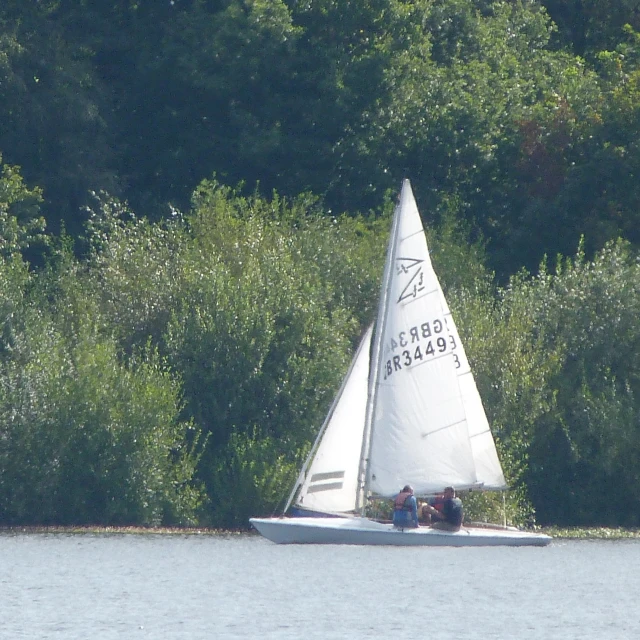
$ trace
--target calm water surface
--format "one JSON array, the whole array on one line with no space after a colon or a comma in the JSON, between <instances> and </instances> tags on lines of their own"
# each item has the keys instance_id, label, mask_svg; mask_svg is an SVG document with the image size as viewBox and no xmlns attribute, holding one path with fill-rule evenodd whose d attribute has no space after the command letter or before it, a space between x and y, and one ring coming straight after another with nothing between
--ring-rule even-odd
<instances>
[{"instance_id":1,"label":"calm water surface","mask_svg":"<svg viewBox=\"0 0 640 640\"><path fill-rule=\"evenodd\" d=\"M450 639L625 640L640 638L640 541L556 541L544 549L477 548L473 549L316 546L277 546L257 536L0 534L0 639L165 639L345 639L410 637Z\"/></svg>"}]
</instances>

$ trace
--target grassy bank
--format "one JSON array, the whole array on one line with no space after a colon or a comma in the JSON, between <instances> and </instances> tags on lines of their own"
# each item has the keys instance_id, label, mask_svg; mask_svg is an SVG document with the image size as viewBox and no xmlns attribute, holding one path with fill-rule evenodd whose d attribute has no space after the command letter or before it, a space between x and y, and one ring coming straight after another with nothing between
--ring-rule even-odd
<instances>
[{"instance_id":1,"label":"grassy bank","mask_svg":"<svg viewBox=\"0 0 640 640\"><path fill-rule=\"evenodd\" d=\"M22 526L4 527L0 526L0 533L23 534L104 534L165 535L239 535L247 531L206 528L168 527L111 526Z\"/></svg>"},{"instance_id":2,"label":"grassy bank","mask_svg":"<svg viewBox=\"0 0 640 640\"><path fill-rule=\"evenodd\" d=\"M618 539L640 539L640 529L631 529L600 527L588 528L571 528L547 527L540 531L558 539L569 539L573 540L586 539L609 539L613 540Z\"/></svg>"},{"instance_id":3,"label":"grassy bank","mask_svg":"<svg viewBox=\"0 0 640 640\"><path fill-rule=\"evenodd\" d=\"M150 535L219 535L232 536L250 533L256 534L255 530L229 530L198 527L194 528L168 527L109 526L26 526L4 527L0 526L0 533L21 534L100 534L104 535L115 534ZM606 528L608 527L575 528L546 527L538 530L541 532L551 536L556 539L581 540L593 540L640 539L640 529Z\"/></svg>"}]
</instances>

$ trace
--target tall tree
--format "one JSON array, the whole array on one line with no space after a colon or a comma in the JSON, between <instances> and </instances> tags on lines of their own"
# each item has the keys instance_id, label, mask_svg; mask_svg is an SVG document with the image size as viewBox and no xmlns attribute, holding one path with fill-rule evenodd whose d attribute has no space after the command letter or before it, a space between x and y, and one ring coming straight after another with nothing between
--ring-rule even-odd
<instances>
[{"instance_id":1,"label":"tall tree","mask_svg":"<svg viewBox=\"0 0 640 640\"><path fill-rule=\"evenodd\" d=\"M577 55L591 57L603 50L613 50L624 38L624 26L629 25L637 30L640 29L640 9L637 0L540 0L540 4L546 8L550 16L558 26L559 41L562 45L570 47Z\"/></svg>"}]
</instances>

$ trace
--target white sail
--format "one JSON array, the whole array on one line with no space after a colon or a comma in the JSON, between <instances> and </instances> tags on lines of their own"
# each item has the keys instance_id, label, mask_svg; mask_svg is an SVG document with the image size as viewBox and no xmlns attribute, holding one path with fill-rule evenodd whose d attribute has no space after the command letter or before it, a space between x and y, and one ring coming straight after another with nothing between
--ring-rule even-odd
<instances>
[{"instance_id":1,"label":"white sail","mask_svg":"<svg viewBox=\"0 0 640 640\"><path fill-rule=\"evenodd\" d=\"M356 506L357 475L365 422L365 414L369 373L369 359L372 331L371 325L362 339L351 366L307 461L300 475L296 488L300 486L295 504L308 510L329 513L354 511Z\"/></svg>"},{"instance_id":2,"label":"white sail","mask_svg":"<svg viewBox=\"0 0 640 640\"><path fill-rule=\"evenodd\" d=\"M405 180L397 209L388 252L386 273L382 296L383 303L378 319L375 344L380 349L376 380L371 395L372 406L367 466L367 487L373 494L392 496L406 483L411 484L417 494L435 493L450 485L460 488L480 486L482 481L478 476L468 417L478 407L466 406L458 372L464 364L459 355L459 339L430 260L425 234L409 182Z\"/></svg>"},{"instance_id":3,"label":"white sail","mask_svg":"<svg viewBox=\"0 0 640 640\"><path fill-rule=\"evenodd\" d=\"M441 297L447 325L456 345L453 351L456 357L458 380L467 419L469 434L476 471L477 478L484 490L505 490L507 486L497 453L495 444L481 399L462 343L459 337L457 329L442 290Z\"/></svg>"}]
</instances>

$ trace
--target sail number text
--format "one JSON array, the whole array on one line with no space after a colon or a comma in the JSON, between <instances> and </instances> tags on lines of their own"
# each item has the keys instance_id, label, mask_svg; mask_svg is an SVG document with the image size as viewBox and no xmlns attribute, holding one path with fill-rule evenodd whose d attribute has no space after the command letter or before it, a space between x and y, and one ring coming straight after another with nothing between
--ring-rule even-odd
<instances>
[{"instance_id":1,"label":"sail number text","mask_svg":"<svg viewBox=\"0 0 640 640\"><path fill-rule=\"evenodd\" d=\"M401 331L389 341L386 353L394 353L383 364L384 381L395 372L411 366L423 363L428 359L450 352L453 356L456 368L460 368L460 362L455 352L457 346L454 336L447 331L445 324L439 318L431 322L425 322L418 326L411 327L408 331Z\"/></svg>"}]
</instances>

